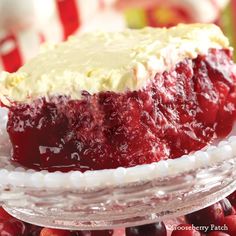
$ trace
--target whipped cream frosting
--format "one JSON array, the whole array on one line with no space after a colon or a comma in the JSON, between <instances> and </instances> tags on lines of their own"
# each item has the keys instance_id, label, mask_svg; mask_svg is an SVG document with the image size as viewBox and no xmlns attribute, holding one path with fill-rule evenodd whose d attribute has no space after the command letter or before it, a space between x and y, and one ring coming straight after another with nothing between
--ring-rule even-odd
<instances>
[{"instance_id":1,"label":"whipped cream frosting","mask_svg":"<svg viewBox=\"0 0 236 236\"><path fill-rule=\"evenodd\" d=\"M49 47L23 66L15 73L11 73L3 72L0 77L0 98L6 105L11 101L25 102L43 96L47 98L54 95L67 95L74 99L81 99L81 91L86 91L92 94L104 91L124 92L129 90L132 91L142 89L149 83L156 73L161 73L172 68L177 63L185 58L196 58L198 54L206 54L209 48L226 48L230 46L228 40L217 26L210 24L193 24L187 25L181 24L168 29L164 28L146 28L139 30L132 30L128 29L121 32L97 32L87 33L77 37L72 37L68 41Z\"/></svg>"}]
</instances>

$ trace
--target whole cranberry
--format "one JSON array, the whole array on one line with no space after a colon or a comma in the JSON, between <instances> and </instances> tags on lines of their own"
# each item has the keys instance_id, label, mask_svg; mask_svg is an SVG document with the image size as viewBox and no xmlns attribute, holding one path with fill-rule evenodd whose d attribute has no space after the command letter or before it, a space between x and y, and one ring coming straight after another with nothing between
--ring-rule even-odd
<instances>
[{"instance_id":1,"label":"whole cranberry","mask_svg":"<svg viewBox=\"0 0 236 236\"><path fill-rule=\"evenodd\" d=\"M232 215L230 216L226 216L224 220L224 222L227 228L227 233L233 236L236 235L236 215Z\"/></svg>"},{"instance_id":2,"label":"whole cranberry","mask_svg":"<svg viewBox=\"0 0 236 236\"><path fill-rule=\"evenodd\" d=\"M227 198L233 206L236 206L236 191L234 192L227 197Z\"/></svg>"},{"instance_id":3,"label":"whole cranberry","mask_svg":"<svg viewBox=\"0 0 236 236\"><path fill-rule=\"evenodd\" d=\"M43 228L40 233L40 236L69 236L71 235L70 231L66 230L54 229L47 228Z\"/></svg>"},{"instance_id":4,"label":"whole cranberry","mask_svg":"<svg viewBox=\"0 0 236 236\"><path fill-rule=\"evenodd\" d=\"M235 207L232 206L232 211L231 215L235 215L236 214L236 210Z\"/></svg>"},{"instance_id":5,"label":"whole cranberry","mask_svg":"<svg viewBox=\"0 0 236 236\"><path fill-rule=\"evenodd\" d=\"M233 213L233 209L231 204L229 200L226 198L222 200L221 199L220 203L224 212L224 215L227 216L232 214Z\"/></svg>"},{"instance_id":6,"label":"whole cranberry","mask_svg":"<svg viewBox=\"0 0 236 236\"><path fill-rule=\"evenodd\" d=\"M91 236L111 236L113 234L113 230L98 230L94 231L91 231Z\"/></svg>"},{"instance_id":7,"label":"whole cranberry","mask_svg":"<svg viewBox=\"0 0 236 236\"><path fill-rule=\"evenodd\" d=\"M28 236L28 231L26 226L25 223L19 220L15 219L10 219L9 222L11 223L12 227L14 227L15 228L17 233L19 234L17 235L24 236Z\"/></svg>"},{"instance_id":8,"label":"whole cranberry","mask_svg":"<svg viewBox=\"0 0 236 236\"><path fill-rule=\"evenodd\" d=\"M201 234L192 227L194 226L187 224L181 224L177 226L175 230L174 229L171 235L172 236L201 236Z\"/></svg>"},{"instance_id":9,"label":"whole cranberry","mask_svg":"<svg viewBox=\"0 0 236 236\"><path fill-rule=\"evenodd\" d=\"M1 220L0 225L0 236L8 235L11 236L17 236L17 233L14 227L12 227L11 223L7 221L6 222L2 222Z\"/></svg>"},{"instance_id":10,"label":"whole cranberry","mask_svg":"<svg viewBox=\"0 0 236 236\"><path fill-rule=\"evenodd\" d=\"M15 217L12 216L1 207L0 208L0 219L9 220Z\"/></svg>"},{"instance_id":11,"label":"whole cranberry","mask_svg":"<svg viewBox=\"0 0 236 236\"><path fill-rule=\"evenodd\" d=\"M231 236L229 234L219 231L213 231L209 233L208 232L207 236Z\"/></svg>"},{"instance_id":12,"label":"whole cranberry","mask_svg":"<svg viewBox=\"0 0 236 236\"><path fill-rule=\"evenodd\" d=\"M20 221L15 219L10 219L12 220L0 220L0 236L27 236L26 228L23 222Z\"/></svg>"},{"instance_id":13,"label":"whole cranberry","mask_svg":"<svg viewBox=\"0 0 236 236\"><path fill-rule=\"evenodd\" d=\"M158 222L156 223L145 225L132 227L126 228L126 236L161 236L165 236L167 235L167 231L164 223L162 222Z\"/></svg>"},{"instance_id":14,"label":"whole cranberry","mask_svg":"<svg viewBox=\"0 0 236 236\"><path fill-rule=\"evenodd\" d=\"M200 229L209 231L211 228L210 226L212 225L219 226L223 224L224 218L224 212L222 207L220 203L218 202L208 207L192 213L185 216L187 223L192 224L197 227L200 227ZM207 229L203 229L202 225L207 227Z\"/></svg>"},{"instance_id":15,"label":"whole cranberry","mask_svg":"<svg viewBox=\"0 0 236 236\"><path fill-rule=\"evenodd\" d=\"M42 227L34 225L29 224L25 224L27 225L28 233L28 235L33 236L39 236L42 229Z\"/></svg>"}]
</instances>

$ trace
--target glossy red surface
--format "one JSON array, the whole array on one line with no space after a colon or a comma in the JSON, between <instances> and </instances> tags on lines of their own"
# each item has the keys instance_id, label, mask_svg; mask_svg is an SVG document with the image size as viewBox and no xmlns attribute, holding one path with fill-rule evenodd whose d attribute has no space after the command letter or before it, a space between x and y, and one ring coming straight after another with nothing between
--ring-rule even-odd
<instances>
[{"instance_id":1,"label":"glossy red surface","mask_svg":"<svg viewBox=\"0 0 236 236\"><path fill-rule=\"evenodd\" d=\"M40 236L71 236L71 233L70 232L66 230L52 229L47 228L43 228L40 233Z\"/></svg>"},{"instance_id":2,"label":"glossy red surface","mask_svg":"<svg viewBox=\"0 0 236 236\"><path fill-rule=\"evenodd\" d=\"M236 235L236 215L232 215L225 217L224 223L225 223L228 229L227 232L228 234L233 236Z\"/></svg>"},{"instance_id":3,"label":"glossy red surface","mask_svg":"<svg viewBox=\"0 0 236 236\"><path fill-rule=\"evenodd\" d=\"M217 231L213 231L208 234L206 235L209 236L231 236L228 234L223 232Z\"/></svg>"},{"instance_id":4,"label":"glossy red surface","mask_svg":"<svg viewBox=\"0 0 236 236\"><path fill-rule=\"evenodd\" d=\"M24 223L16 219L7 220L3 219L0 218L0 236L28 236L28 232L26 227Z\"/></svg>"},{"instance_id":5,"label":"glossy red surface","mask_svg":"<svg viewBox=\"0 0 236 236\"><path fill-rule=\"evenodd\" d=\"M165 224L162 222L159 222L155 223L146 225L138 226L127 228L126 229L126 236L161 236L167 236L167 232Z\"/></svg>"},{"instance_id":6,"label":"glossy red surface","mask_svg":"<svg viewBox=\"0 0 236 236\"><path fill-rule=\"evenodd\" d=\"M224 137L231 131L235 116L236 94L236 77L233 73L233 65L231 52L225 49L219 50L212 48L206 56L198 56L195 60L186 59L178 64L171 71L156 75L150 84L142 90L132 92L128 91L123 93L103 92L93 95L83 92L81 100L71 100L67 97L61 96L53 97L47 102L44 97L34 101L30 104L14 104L10 107L9 118L7 128L13 147L13 153L12 160L30 168L39 169L46 169L50 171L61 170L61 171L78 170L85 171L90 170L115 168L121 166L126 167L155 162L160 160L179 157L192 151L200 149L218 137Z\"/></svg>"}]
</instances>

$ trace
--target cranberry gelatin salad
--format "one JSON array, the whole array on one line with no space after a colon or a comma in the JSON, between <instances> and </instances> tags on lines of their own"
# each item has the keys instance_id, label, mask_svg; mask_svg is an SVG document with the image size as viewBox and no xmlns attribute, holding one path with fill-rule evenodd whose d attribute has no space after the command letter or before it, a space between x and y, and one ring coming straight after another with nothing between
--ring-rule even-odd
<instances>
[{"instance_id":1,"label":"cranberry gelatin salad","mask_svg":"<svg viewBox=\"0 0 236 236\"><path fill-rule=\"evenodd\" d=\"M12 154L12 160L28 168L65 171L76 170L80 171L115 168L120 166L127 167L154 162L170 158L176 158L202 148L217 138L225 137L231 131L236 114L236 77L235 66L232 60L232 50L229 46L228 41L219 28L214 25L197 24L187 25L181 25L167 29L146 28L141 30L126 30L122 32L103 33L103 32L88 33L78 37L71 38L66 42L49 48L27 63L15 73L2 73L0 81L0 93L1 105L9 109L7 128L13 149Z\"/></svg>"}]
</instances>

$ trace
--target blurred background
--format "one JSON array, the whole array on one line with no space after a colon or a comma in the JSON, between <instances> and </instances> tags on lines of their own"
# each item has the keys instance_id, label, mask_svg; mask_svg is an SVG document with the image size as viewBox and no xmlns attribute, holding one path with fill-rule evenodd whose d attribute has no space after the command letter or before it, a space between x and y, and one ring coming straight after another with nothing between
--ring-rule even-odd
<instances>
[{"instance_id":1,"label":"blurred background","mask_svg":"<svg viewBox=\"0 0 236 236\"><path fill-rule=\"evenodd\" d=\"M54 43L64 40L71 35L93 30L106 30L108 31L121 30L126 27L135 28L141 28L146 26L159 27L169 27L182 22L187 23L199 22L204 23L213 23L218 24L229 38L232 46L236 46L236 0L135 0L26 0L22 1L18 0L0 0L0 71L5 70L10 72L14 72L24 63L39 52L41 43Z\"/></svg>"}]
</instances>

